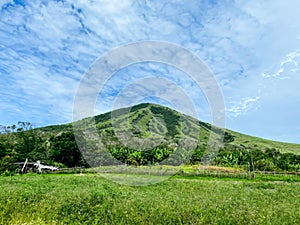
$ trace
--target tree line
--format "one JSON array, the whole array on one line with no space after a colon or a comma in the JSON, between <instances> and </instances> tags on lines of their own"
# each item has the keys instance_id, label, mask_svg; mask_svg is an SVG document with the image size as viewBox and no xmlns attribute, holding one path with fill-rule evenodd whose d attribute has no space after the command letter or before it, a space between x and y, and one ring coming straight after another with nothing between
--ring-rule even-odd
<instances>
[{"instance_id":1,"label":"tree line","mask_svg":"<svg viewBox=\"0 0 300 225\"><path fill-rule=\"evenodd\" d=\"M6 171L12 171L16 170L15 162L24 162L26 158L30 161L35 162L39 160L46 164L62 167L68 167L87 166L87 165L83 158L81 153L78 148L72 131L70 130L59 133L46 133L39 129L35 129L31 123L27 122L18 122L17 125L7 126L0 126L0 174Z\"/></svg>"},{"instance_id":2,"label":"tree line","mask_svg":"<svg viewBox=\"0 0 300 225\"><path fill-rule=\"evenodd\" d=\"M216 166L235 167L239 167L251 171L300 171L300 156L292 153L281 153L278 149L272 148L261 149L229 144L224 144L212 158L211 164ZM168 165L179 165L183 162L191 164L203 164L204 155L210 150L204 145L198 146L189 153L190 150L186 149L182 149L178 152L173 148L166 144L147 151L139 151L124 147L114 147L109 149L112 155L117 159L129 165L152 165L161 162Z\"/></svg>"}]
</instances>

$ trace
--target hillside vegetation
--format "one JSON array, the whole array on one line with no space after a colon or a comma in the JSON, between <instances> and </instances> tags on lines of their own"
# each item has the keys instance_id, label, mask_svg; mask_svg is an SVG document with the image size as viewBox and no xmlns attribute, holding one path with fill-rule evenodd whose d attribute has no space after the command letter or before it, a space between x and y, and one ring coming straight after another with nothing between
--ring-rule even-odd
<instances>
[{"instance_id":1,"label":"hillside vegetation","mask_svg":"<svg viewBox=\"0 0 300 225\"><path fill-rule=\"evenodd\" d=\"M125 133L129 132L133 133L135 137L150 138L162 138L167 141L174 140L179 137L196 139L201 144L206 145L210 135L218 137L221 129L213 126L208 123L202 122L192 117L185 115L166 107L149 103L143 103L129 108L121 109L106 113L95 117L96 126L100 134L111 133L121 132ZM300 154L300 145L296 144L279 142L251 136L243 134L226 129L224 132L224 142L240 146L246 148L257 148L263 150L270 148L275 148L284 153L291 153ZM52 126L44 128L42 129L52 131L53 129L62 130L63 127ZM112 135L107 135L108 139L112 139ZM125 112L130 112L129 115L123 113Z\"/></svg>"},{"instance_id":2,"label":"hillside vegetation","mask_svg":"<svg viewBox=\"0 0 300 225\"><path fill-rule=\"evenodd\" d=\"M16 125L2 128L2 133L0 137L0 172L11 171L15 169L12 163L16 161L23 161L27 158L31 161L40 160L45 163L62 167L91 166L116 165L116 162L138 166L158 164L179 165L183 163L189 163L193 164L210 162L215 165L230 166L239 166L251 170L300 170L300 145L272 141L246 135L229 130L223 130L214 126L178 112L169 108L154 104L144 103L128 108L120 109L90 118L83 119L72 124L56 125L33 129L29 122L20 122ZM97 138L91 131L93 127L97 130ZM73 124L76 129L76 144L73 128ZM205 161L206 157L212 161ZM80 151L77 145L81 146Z\"/></svg>"}]
</instances>

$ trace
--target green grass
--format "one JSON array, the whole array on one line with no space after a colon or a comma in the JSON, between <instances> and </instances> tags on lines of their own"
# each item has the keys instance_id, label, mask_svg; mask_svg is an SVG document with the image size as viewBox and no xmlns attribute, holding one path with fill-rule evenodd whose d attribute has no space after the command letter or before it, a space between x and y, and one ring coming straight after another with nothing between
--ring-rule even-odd
<instances>
[{"instance_id":1,"label":"green grass","mask_svg":"<svg viewBox=\"0 0 300 225\"><path fill-rule=\"evenodd\" d=\"M262 150L266 149L267 148L275 148L279 150L283 153L291 153L299 155L300 153L300 146L299 144L289 143L274 141L269 140L257 137L251 136L228 130L228 132L234 135L234 140L231 144L243 145L247 147L251 147L258 148Z\"/></svg>"},{"instance_id":2,"label":"green grass","mask_svg":"<svg viewBox=\"0 0 300 225\"><path fill-rule=\"evenodd\" d=\"M256 182L244 180L230 180L202 178L196 179L172 178L155 185L139 187L123 186L105 179L98 175L88 174L82 176L74 175L30 175L7 177L0 177L0 224L297 224L300 220L300 200L300 188L299 183L278 182Z\"/></svg>"},{"instance_id":3,"label":"green grass","mask_svg":"<svg viewBox=\"0 0 300 225\"><path fill-rule=\"evenodd\" d=\"M266 171L268 172L261 171L257 171L253 172L247 171L242 168L238 167L230 167L208 166L191 165L173 166L163 165L165 166L137 166L139 167L131 166L106 166L81 170L82 173L98 173L104 176L114 176L115 174L122 175L129 175L134 176L143 175L147 175L152 179L150 183L155 183L154 180L165 180L172 176L177 178L196 179L201 179L205 178L212 179L218 179L241 180L264 181L277 181L296 182L300 182L300 177L299 173L294 173L274 171ZM134 185L144 185L144 179L140 182L133 179L133 186ZM125 179L125 182L120 182L124 184L132 183L132 182ZM66 171L72 173L79 173L80 170L74 171Z\"/></svg>"}]
</instances>

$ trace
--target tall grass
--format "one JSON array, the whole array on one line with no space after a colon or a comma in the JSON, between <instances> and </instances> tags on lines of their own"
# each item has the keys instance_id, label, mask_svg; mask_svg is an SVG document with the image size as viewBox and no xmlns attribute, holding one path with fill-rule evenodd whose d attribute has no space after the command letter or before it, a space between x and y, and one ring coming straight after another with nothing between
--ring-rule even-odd
<instances>
[{"instance_id":1,"label":"tall grass","mask_svg":"<svg viewBox=\"0 0 300 225\"><path fill-rule=\"evenodd\" d=\"M74 175L49 175L29 175L9 177L0 177L0 224L297 224L300 220L300 200L300 187L298 183L276 182L259 182L213 179L193 179L173 178L161 183L150 186L139 187L123 186L102 178L97 175L87 174L82 176Z\"/></svg>"}]
</instances>

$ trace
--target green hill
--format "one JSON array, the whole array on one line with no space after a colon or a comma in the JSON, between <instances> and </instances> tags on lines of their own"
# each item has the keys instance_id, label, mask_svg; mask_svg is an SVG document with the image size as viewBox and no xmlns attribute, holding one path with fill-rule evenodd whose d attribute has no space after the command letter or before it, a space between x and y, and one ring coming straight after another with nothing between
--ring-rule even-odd
<instances>
[{"instance_id":1,"label":"green hill","mask_svg":"<svg viewBox=\"0 0 300 225\"><path fill-rule=\"evenodd\" d=\"M289 153L300 154L300 145L298 144L279 142L265 139L235 132L227 129L223 130L204 122L202 122L192 117L183 114L167 107L150 103L143 103L132 107L120 109L96 116L93 121L91 118L76 122L85 124L84 128L91 126L93 122L95 123L100 135L110 139L115 137L116 132L120 137L122 133L132 135L129 137L148 139L162 139L167 142L177 141L182 138L197 140L200 145L206 145L210 136L212 136L220 141L223 135L223 143L239 146L244 148L259 149L264 150L268 148L275 148L284 153ZM61 126L54 126L42 128L40 129L47 131L51 131L55 130L59 131L71 127L68 123L67 127Z\"/></svg>"},{"instance_id":2,"label":"green hill","mask_svg":"<svg viewBox=\"0 0 300 225\"><path fill-rule=\"evenodd\" d=\"M123 163L135 165L147 165L163 162L167 164L177 165L181 163L199 163L209 159L213 159L212 163L216 165L250 165L269 170L279 168L284 170L300 168L300 145L267 140L216 127L174 110L157 104L143 103L135 106L116 110L90 118L86 118L69 124L49 126L30 130L30 123L20 123L16 126L6 127L0 136L0 167L4 168L8 161L24 161L26 157L31 161L41 160L45 163L70 167L88 165L92 166L109 165L116 161ZM258 162L254 165L253 161Z\"/></svg>"}]
</instances>

